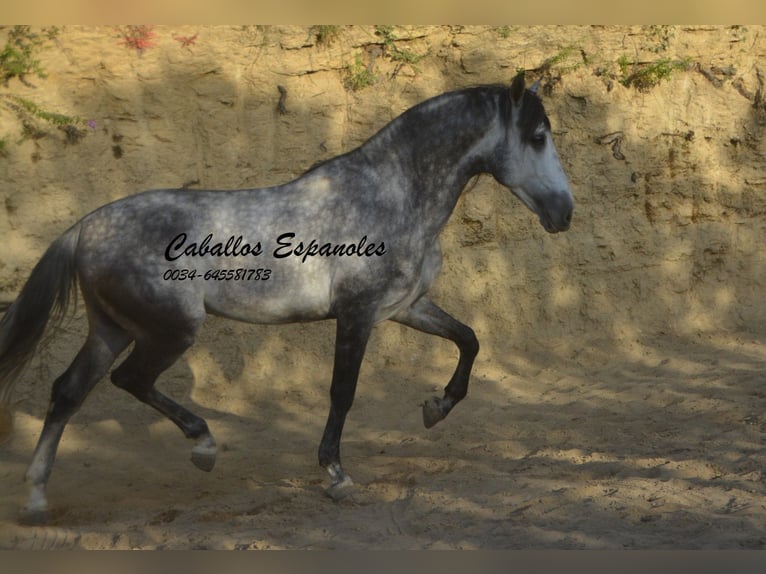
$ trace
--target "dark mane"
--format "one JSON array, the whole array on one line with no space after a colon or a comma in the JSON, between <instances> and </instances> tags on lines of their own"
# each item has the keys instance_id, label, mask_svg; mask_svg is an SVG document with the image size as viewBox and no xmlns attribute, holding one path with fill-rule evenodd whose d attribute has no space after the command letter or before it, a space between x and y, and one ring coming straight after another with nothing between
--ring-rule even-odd
<instances>
[{"instance_id":1,"label":"dark mane","mask_svg":"<svg viewBox=\"0 0 766 574\"><path fill-rule=\"evenodd\" d=\"M540 124L544 124L547 130L551 130L551 124L545 112L541 99L536 94L529 90L525 90L522 102L522 108L523 112L519 119L519 125L522 141L529 142Z\"/></svg>"},{"instance_id":2,"label":"dark mane","mask_svg":"<svg viewBox=\"0 0 766 574\"><path fill-rule=\"evenodd\" d=\"M428 119L438 105L443 104L439 109L441 113L439 120L441 122L440 129L445 130L455 129L459 125L465 124L467 118L474 122L481 119L486 121L497 112L497 105L508 99L509 87L501 85L488 85L471 87L448 92L435 96L420 103L407 110L380 130L370 141L390 130L399 129L405 126L413 128L415 138L422 130L424 120Z\"/></svg>"},{"instance_id":3,"label":"dark mane","mask_svg":"<svg viewBox=\"0 0 766 574\"><path fill-rule=\"evenodd\" d=\"M356 148L342 155L315 162L303 175L307 174L328 163L344 157L364 147L369 150L379 145L385 147L388 140L395 135L413 144L417 149L417 142L428 139L422 142L431 144L439 137L443 137L448 143L459 128L465 129L466 124L478 133L496 111L499 104L501 117L506 117L509 112L509 86L499 84L475 86L446 92L423 101L413 106L391 121ZM434 123L429 117L438 104L445 104L438 123ZM538 122L532 129L537 128Z\"/></svg>"},{"instance_id":4,"label":"dark mane","mask_svg":"<svg viewBox=\"0 0 766 574\"><path fill-rule=\"evenodd\" d=\"M478 130L492 114L499 113L502 118L508 120L511 112L510 86L499 84L485 84L446 92L423 101L410 108L384 126L360 146L344 154L316 162L302 174L307 174L329 162L337 160L363 147L373 147L379 142L385 144L386 139L396 133L404 137L404 141L417 142L428 137L432 143L434 137L443 137L447 139L461 126L469 125ZM522 106L523 112L519 119L519 127L523 141L530 141L541 122L549 131L551 126L539 96L527 89L524 93ZM450 100L456 102L454 109L445 108L436 126L437 134L431 132L431 123L425 123L432 109L440 103L449 104ZM448 112L457 110L459 105L460 114ZM430 126L428 130L424 130L424 125Z\"/></svg>"}]
</instances>

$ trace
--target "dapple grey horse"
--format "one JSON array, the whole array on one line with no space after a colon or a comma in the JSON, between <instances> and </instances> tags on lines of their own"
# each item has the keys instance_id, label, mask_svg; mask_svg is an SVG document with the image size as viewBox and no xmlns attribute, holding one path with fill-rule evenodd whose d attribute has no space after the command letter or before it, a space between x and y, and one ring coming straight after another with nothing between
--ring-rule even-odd
<instances>
[{"instance_id":1,"label":"dapple grey horse","mask_svg":"<svg viewBox=\"0 0 766 574\"><path fill-rule=\"evenodd\" d=\"M50 245L0 324L0 397L6 421L10 416L11 388L34 352L51 316L59 320L80 288L89 324L87 339L69 367L55 380L44 426L26 477L32 488L21 518L43 520L48 509L46 487L64 426L124 349L135 344L125 361L110 373L112 382L170 418L194 444L191 457L197 468L212 470L217 447L206 422L155 389L155 380L192 345L207 313L262 324L336 319L336 336L328 418L319 448L319 463L330 475L329 495L340 498L353 484L341 465L340 441L345 419L352 404L362 359L373 325L388 319L453 341L459 349L459 361L442 397L433 397L422 406L425 427L439 423L467 393L470 371L480 346L472 329L447 314L426 296L442 265L439 236L469 179L488 172L536 214L546 231L553 233L569 229L574 201L552 139L550 123L534 87L527 90L521 73L507 86L482 86L441 94L404 112L358 148L314 167L292 182L270 188L222 191L154 190L118 200L85 216Z\"/></svg>"}]
</instances>

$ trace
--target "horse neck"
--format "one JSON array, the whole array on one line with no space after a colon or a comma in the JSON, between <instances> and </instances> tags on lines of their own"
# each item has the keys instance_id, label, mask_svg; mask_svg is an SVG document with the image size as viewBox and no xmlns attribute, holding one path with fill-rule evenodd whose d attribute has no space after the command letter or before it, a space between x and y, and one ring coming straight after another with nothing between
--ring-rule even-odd
<instances>
[{"instance_id":1,"label":"horse neck","mask_svg":"<svg viewBox=\"0 0 766 574\"><path fill-rule=\"evenodd\" d=\"M494 154L502 134L499 109L501 88L474 88L450 93L431 99L405 112L360 148L367 158L375 163L384 176L381 192L391 194L393 199L403 199L407 205L433 233L438 233L447 221L468 181L474 176L491 170Z\"/></svg>"}]
</instances>

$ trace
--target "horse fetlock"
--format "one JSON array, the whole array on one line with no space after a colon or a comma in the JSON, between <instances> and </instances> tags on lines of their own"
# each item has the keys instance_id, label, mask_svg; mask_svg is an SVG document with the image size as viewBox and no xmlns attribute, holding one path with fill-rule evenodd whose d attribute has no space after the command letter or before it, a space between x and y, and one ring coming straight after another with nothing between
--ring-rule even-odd
<instances>
[{"instance_id":1,"label":"horse fetlock","mask_svg":"<svg viewBox=\"0 0 766 574\"><path fill-rule=\"evenodd\" d=\"M339 463L332 463L325 468L331 476L331 485L325 490L325 494L336 501L346 498L355 492L356 488L350 476L345 473Z\"/></svg>"},{"instance_id":2,"label":"horse fetlock","mask_svg":"<svg viewBox=\"0 0 766 574\"><path fill-rule=\"evenodd\" d=\"M217 447L212 435L209 434L200 438L197 443L192 449L191 454L191 460L194 465L201 470L208 472L212 471L215 465L217 452Z\"/></svg>"},{"instance_id":3,"label":"horse fetlock","mask_svg":"<svg viewBox=\"0 0 766 574\"><path fill-rule=\"evenodd\" d=\"M39 457L35 457L27 469L24 477L24 481L32 485L31 489L42 489L42 493L44 494L45 485L50 474L51 463L44 460Z\"/></svg>"},{"instance_id":4,"label":"horse fetlock","mask_svg":"<svg viewBox=\"0 0 766 574\"><path fill-rule=\"evenodd\" d=\"M430 428L446 417L454 405L453 401L447 398L442 398L435 396L427 400L422 406L423 423L426 428Z\"/></svg>"}]
</instances>

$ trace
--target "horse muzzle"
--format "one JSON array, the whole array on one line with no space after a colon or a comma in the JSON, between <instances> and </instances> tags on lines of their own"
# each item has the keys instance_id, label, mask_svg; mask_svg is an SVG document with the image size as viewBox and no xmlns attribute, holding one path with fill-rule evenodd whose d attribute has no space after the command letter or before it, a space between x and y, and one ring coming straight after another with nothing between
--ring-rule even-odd
<instances>
[{"instance_id":1,"label":"horse muzzle","mask_svg":"<svg viewBox=\"0 0 766 574\"><path fill-rule=\"evenodd\" d=\"M574 206L572 195L567 191L563 191L551 196L547 198L539 204L537 212L541 224L548 233L556 233L566 231L570 228L571 224Z\"/></svg>"}]
</instances>

